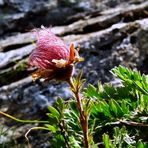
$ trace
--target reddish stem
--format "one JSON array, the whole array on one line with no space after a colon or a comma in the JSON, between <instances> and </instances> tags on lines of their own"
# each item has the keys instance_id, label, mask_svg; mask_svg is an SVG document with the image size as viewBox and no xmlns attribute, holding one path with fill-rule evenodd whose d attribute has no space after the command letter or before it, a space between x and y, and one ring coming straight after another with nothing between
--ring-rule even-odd
<instances>
[{"instance_id":1,"label":"reddish stem","mask_svg":"<svg viewBox=\"0 0 148 148\"><path fill-rule=\"evenodd\" d=\"M88 120L87 115L84 114L86 113L84 113L81 101L79 89L74 86L72 79L71 78L68 82L68 83L72 89L76 99L77 103L77 107L79 111L80 117L80 121L83 132L84 140L84 146L85 148L89 148L88 139Z\"/></svg>"}]
</instances>

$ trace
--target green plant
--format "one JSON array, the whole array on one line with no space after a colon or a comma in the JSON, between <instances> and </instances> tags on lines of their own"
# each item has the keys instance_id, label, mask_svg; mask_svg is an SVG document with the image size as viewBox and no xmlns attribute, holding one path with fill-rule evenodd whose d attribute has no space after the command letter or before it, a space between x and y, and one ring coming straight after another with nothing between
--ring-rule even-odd
<instances>
[{"instance_id":1,"label":"green plant","mask_svg":"<svg viewBox=\"0 0 148 148\"><path fill-rule=\"evenodd\" d=\"M61 147L84 147L83 142L84 138L83 133L85 132L82 127L84 127L82 119L84 114L87 121L88 146L94 147L98 145L102 142L102 135L106 147L123 147L136 146L141 138L146 142L146 129L148 129L148 123L147 125L148 117L148 97L147 93L148 83L148 76L144 75L141 76L139 72L130 70L121 66L120 66L111 70L112 73L123 81L121 87L115 87L110 84L106 84L102 85L99 82L97 88L90 84L83 91L83 96L81 95L81 110L83 110L83 115L79 115L81 111L80 110L80 106L77 107L78 100L73 98L77 97L77 89L79 94L85 81L81 79L81 72L76 79L73 79L73 84L71 84L71 88L74 93L74 97L65 104L62 98L58 98L53 108L49 106L48 120L49 124L44 125L50 130L51 130L54 136L51 143L56 147L58 145L59 147L59 141L61 141ZM109 139L110 136L112 140ZM107 141L109 142L107 145ZM112 141L112 143L108 141ZM103 133L109 133L107 134Z\"/></svg>"},{"instance_id":2,"label":"green plant","mask_svg":"<svg viewBox=\"0 0 148 148\"><path fill-rule=\"evenodd\" d=\"M95 148L103 146L107 148L132 148L136 147L141 148L146 148L147 146L148 115L148 76L143 74L142 76L139 71L133 71L121 66L111 69L111 73L123 81L121 87L116 87L111 84L105 84L103 85L99 82L97 87L90 84L85 88L84 87L85 80L82 79L82 71L78 74L77 78L71 78L68 82L73 93L73 97L69 100L65 102L62 98L58 98L54 105L48 107L47 120L45 121L24 121L27 122L40 122L41 126L30 129L25 136L27 137L28 133L33 129L42 129L51 131L51 136L49 140L53 148L65 147L72 148L91 147ZM19 122L23 122L23 120L20 120L13 117L4 113L0 112L1 113Z\"/></svg>"}]
</instances>

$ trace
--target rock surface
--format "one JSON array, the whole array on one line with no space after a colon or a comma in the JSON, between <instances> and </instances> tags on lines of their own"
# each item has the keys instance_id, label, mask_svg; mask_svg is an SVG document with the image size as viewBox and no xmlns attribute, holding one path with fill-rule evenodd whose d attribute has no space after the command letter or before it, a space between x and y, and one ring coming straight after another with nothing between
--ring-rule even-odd
<instances>
[{"instance_id":1,"label":"rock surface","mask_svg":"<svg viewBox=\"0 0 148 148\"><path fill-rule=\"evenodd\" d=\"M120 0L111 1L111 0L98 1L93 0L69 1L64 0L60 1L52 0L27 1L15 0L1 0L0 5L0 29L1 38L0 43L0 110L8 113L21 119L38 119L45 118L44 112L46 112L47 106L52 104L58 96L68 99L72 96L71 95L67 84L52 81L48 82L37 81L33 83L30 75L34 69L32 69L27 65L28 56L36 46L33 44L36 40L30 29L38 27L42 25L47 26L53 26L52 31L59 36L61 36L68 45L72 42L81 46L80 54L85 58L85 61L76 66L75 76L80 69L84 69L84 73L83 77L87 79L87 83L97 84L97 80L103 82L112 82L115 86L120 83L118 80L113 78L109 71L115 66L122 65L148 73L148 2L144 0L130 0L127 2ZM21 147L22 142L27 148L27 144L25 141L24 134L32 125L19 125L14 122L3 117L0 117L0 123L4 130L9 129L7 134L0 135L0 144L7 143L13 144L17 142L18 147ZM41 148L50 147L48 140L48 134L40 131L33 131L29 137L32 147ZM15 136L13 139L13 129L15 132Z\"/></svg>"}]
</instances>

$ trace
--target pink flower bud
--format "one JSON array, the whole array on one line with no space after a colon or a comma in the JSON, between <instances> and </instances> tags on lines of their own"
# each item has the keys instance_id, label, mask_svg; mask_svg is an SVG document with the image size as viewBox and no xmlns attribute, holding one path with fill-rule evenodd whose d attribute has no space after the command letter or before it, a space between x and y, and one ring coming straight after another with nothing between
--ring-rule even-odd
<instances>
[{"instance_id":1,"label":"pink flower bud","mask_svg":"<svg viewBox=\"0 0 148 148\"><path fill-rule=\"evenodd\" d=\"M55 67L55 63L52 61L53 59L58 60L64 60L68 61L69 60L69 56L70 50L62 40L58 37L53 34L50 29L44 28L40 30L36 33L37 35L37 47L30 56L29 59L29 61L32 66L36 66L37 68L46 69L54 68Z\"/></svg>"},{"instance_id":2,"label":"pink flower bud","mask_svg":"<svg viewBox=\"0 0 148 148\"><path fill-rule=\"evenodd\" d=\"M33 66L37 67L38 69L37 71L32 74L34 80L39 79L37 78L52 79L54 78L60 80L65 80L71 77L73 69L74 64L81 61L82 59L83 58L79 57L78 51L75 49L73 44L71 44L70 49L59 37L55 36L55 34L50 31L52 30L45 28L43 28L38 31L36 31L37 41L37 46L35 50L32 53L29 58L29 63Z\"/></svg>"}]
</instances>

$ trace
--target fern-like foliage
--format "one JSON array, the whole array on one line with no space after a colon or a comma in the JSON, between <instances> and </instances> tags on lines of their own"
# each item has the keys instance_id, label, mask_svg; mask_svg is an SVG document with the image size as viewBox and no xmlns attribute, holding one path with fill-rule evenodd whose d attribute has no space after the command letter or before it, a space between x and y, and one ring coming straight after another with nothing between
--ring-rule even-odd
<instances>
[{"instance_id":1,"label":"fern-like foliage","mask_svg":"<svg viewBox=\"0 0 148 148\"><path fill-rule=\"evenodd\" d=\"M148 76L143 74L142 76L139 72L130 70L121 66L111 69L111 73L117 77L122 80L122 85L119 87L115 87L110 84L106 84L102 85L103 84L99 83L97 88L90 84L89 84L87 88L84 89L84 94L87 98L95 100L94 101L94 105L91 110L91 112L90 121L94 121L96 122L94 128L94 138L95 144L98 140L98 139L96 135L105 134L103 133L107 132L110 134L108 136L106 135L103 136L103 142L108 141L107 138L110 135L112 138L114 135L113 144L110 143L109 145L113 145L119 147L128 147L128 145L135 146L139 138L139 141L143 136L145 139L144 140L146 141L146 135L148 128ZM125 140L125 136L120 142L119 140L117 145L115 141L117 137L116 135L112 134L117 127L123 127L121 126L125 126L125 130L127 127L127 131L126 136L129 136L129 140L133 135L133 142L130 143ZM122 145L125 145L123 146L119 145L122 143L127 143ZM123 132L121 129L121 134L123 134ZM106 147L108 147L107 144Z\"/></svg>"},{"instance_id":2,"label":"fern-like foliage","mask_svg":"<svg viewBox=\"0 0 148 148\"><path fill-rule=\"evenodd\" d=\"M89 117L88 121L89 125L89 143L93 148L97 147L116 148L121 148L125 147L130 148L138 147L139 148L143 148L147 147L148 116L148 76L143 74L142 76L139 72L130 70L121 66L114 68L111 71L112 74L122 80L122 84L120 87L116 87L111 84L106 84L102 85L99 81L98 88L90 84L85 88L83 90L82 104L84 111ZM48 115L50 124L44 125L51 130L53 134L52 138L50 140L52 147L64 147L79 148L83 147L82 137L83 138L82 130L79 119L79 113L77 109L76 102L74 99L71 99L65 103L64 103L63 99L59 98L53 107L49 107L49 111ZM75 79L75 84L77 81Z\"/></svg>"}]
</instances>

